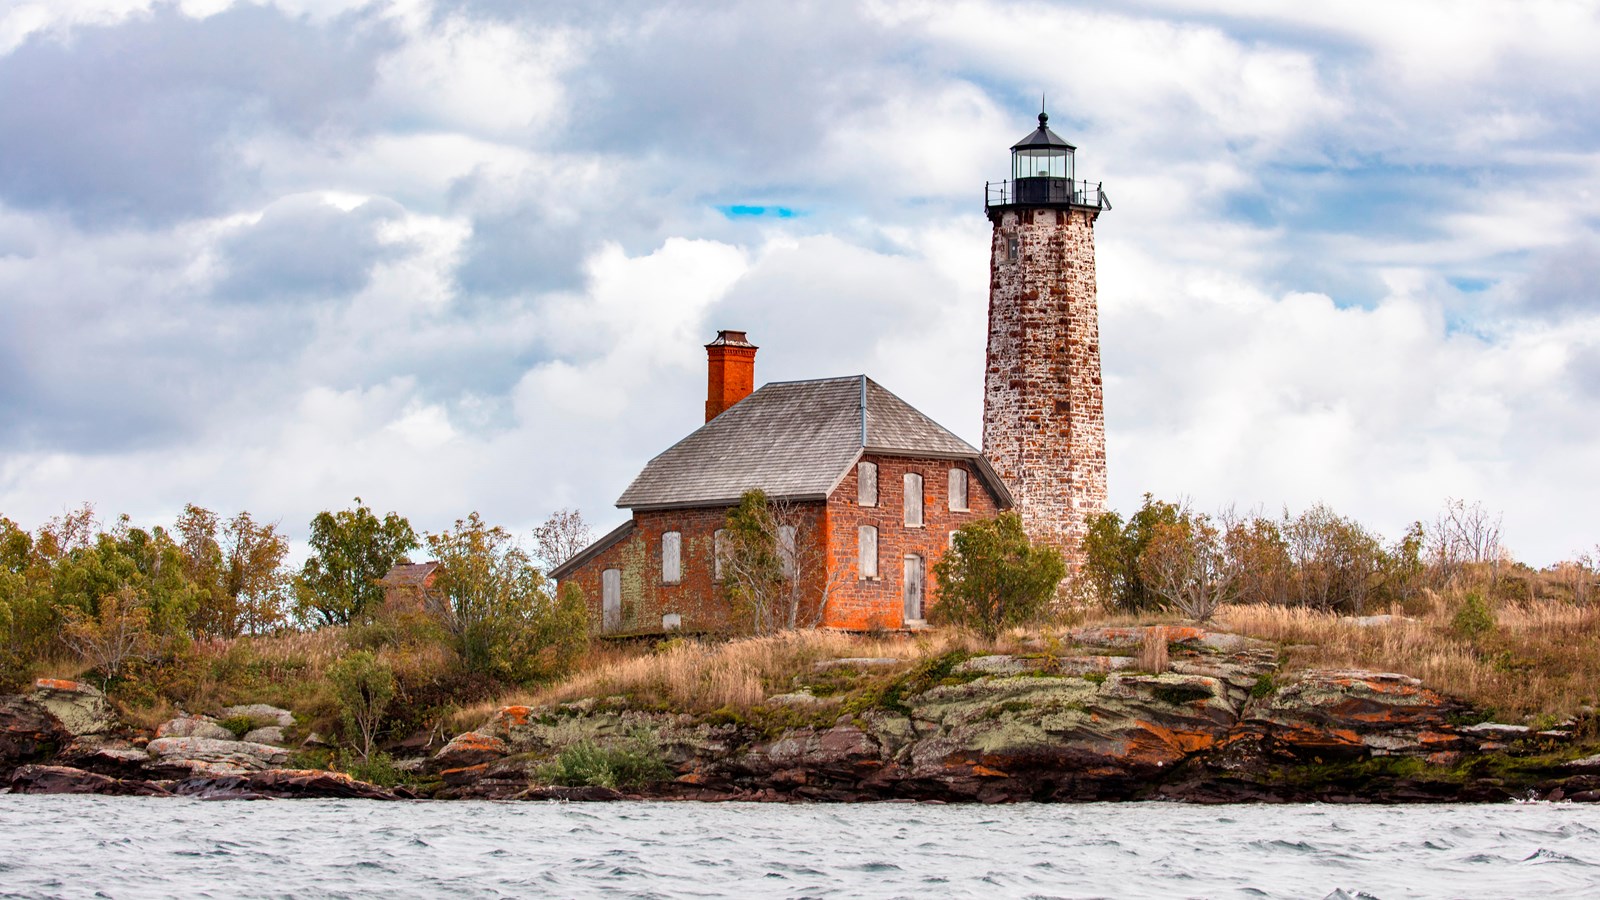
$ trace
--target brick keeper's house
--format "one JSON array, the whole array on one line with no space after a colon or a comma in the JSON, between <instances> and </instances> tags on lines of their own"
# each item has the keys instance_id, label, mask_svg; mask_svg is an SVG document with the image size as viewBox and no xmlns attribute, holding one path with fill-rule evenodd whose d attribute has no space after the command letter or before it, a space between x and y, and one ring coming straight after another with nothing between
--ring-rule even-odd
<instances>
[{"instance_id":1,"label":"brick keeper's house","mask_svg":"<svg viewBox=\"0 0 1600 900\"><path fill-rule=\"evenodd\" d=\"M581 585L600 632L726 631L739 625L722 589L721 532L728 512L748 489L759 488L790 514L778 544L785 552L817 563L789 570L801 579L801 622L842 630L897 629L921 625L931 594L931 570L960 526L1012 507L1011 494L980 452L864 375L768 384L752 392L756 347L739 331L722 331L708 346L707 423L650 461L619 498L616 506L632 511L631 519L552 571L556 580Z\"/></svg>"}]
</instances>

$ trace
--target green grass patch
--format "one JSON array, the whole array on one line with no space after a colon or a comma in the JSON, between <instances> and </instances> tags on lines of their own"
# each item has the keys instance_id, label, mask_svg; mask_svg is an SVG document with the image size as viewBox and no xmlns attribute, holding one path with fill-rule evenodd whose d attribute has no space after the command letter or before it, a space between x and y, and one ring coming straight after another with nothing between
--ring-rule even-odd
<instances>
[{"instance_id":1,"label":"green grass patch","mask_svg":"<svg viewBox=\"0 0 1600 900\"><path fill-rule=\"evenodd\" d=\"M241 739L249 732L257 727L254 719L246 715L238 715L225 718L219 721L219 725L233 734L236 739Z\"/></svg>"},{"instance_id":2,"label":"green grass patch","mask_svg":"<svg viewBox=\"0 0 1600 900\"><path fill-rule=\"evenodd\" d=\"M669 779L673 775L665 762L654 733L643 727L633 732L622 744L603 746L587 739L564 749L549 763L539 768L537 778L544 784L574 787L595 786L613 789L634 788Z\"/></svg>"},{"instance_id":3,"label":"green grass patch","mask_svg":"<svg viewBox=\"0 0 1600 900\"><path fill-rule=\"evenodd\" d=\"M1277 685L1272 672L1260 674L1250 690L1250 694L1252 698L1261 699L1267 697L1276 691Z\"/></svg>"}]
</instances>

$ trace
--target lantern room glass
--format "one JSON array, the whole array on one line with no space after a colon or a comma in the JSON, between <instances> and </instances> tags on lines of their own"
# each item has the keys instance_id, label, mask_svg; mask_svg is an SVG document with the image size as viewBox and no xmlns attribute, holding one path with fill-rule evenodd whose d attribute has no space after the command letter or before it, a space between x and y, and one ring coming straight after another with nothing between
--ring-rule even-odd
<instances>
[{"instance_id":1,"label":"lantern room glass","mask_svg":"<svg viewBox=\"0 0 1600 900\"><path fill-rule=\"evenodd\" d=\"M1013 179L1036 178L1044 177L1070 179L1074 178L1073 167L1073 154L1071 150L1055 148L1013 150Z\"/></svg>"}]
</instances>

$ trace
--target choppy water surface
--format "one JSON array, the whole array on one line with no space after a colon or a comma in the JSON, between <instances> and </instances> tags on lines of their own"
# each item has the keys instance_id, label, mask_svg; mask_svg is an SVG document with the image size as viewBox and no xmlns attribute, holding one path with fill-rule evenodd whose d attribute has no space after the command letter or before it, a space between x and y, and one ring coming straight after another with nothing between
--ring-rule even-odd
<instances>
[{"instance_id":1,"label":"choppy water surface","mask_svg":"<svg viewBox=\"0 0 1600 900\"><path fill-rule=\"evenodd\" d=\"M730 804L378 803L355 801L204 802L174 799L0 796L0 895L31 897L438 896L843 897L1325 897L1336 890L1379 897L1600 897L1600 808L1552 804L1428 807L1247 806L1197 807L1169 804L972 807L916 805L795 806Z\"/></svg>"}]
</instances>

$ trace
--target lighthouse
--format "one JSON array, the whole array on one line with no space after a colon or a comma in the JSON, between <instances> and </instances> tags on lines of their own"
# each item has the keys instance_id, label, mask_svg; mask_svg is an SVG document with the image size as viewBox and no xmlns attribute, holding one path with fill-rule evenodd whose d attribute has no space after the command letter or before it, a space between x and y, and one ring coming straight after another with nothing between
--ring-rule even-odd
<instances>
[{"instance_id":1,"label":"lighthouse","mask_svg":"<svg viewBox=\"0 0 1600 900\"><path fill-rule=\"evenodd\" d=\"M1009 488L1029 536L1060 549L1075 570L1081 563L1081 543L1089 516L1104 510L1107 492L1104 415L1098 329L1094 226L1100 213L1111 208L1100 183L1076 179L1075 147L1049 129L1047 114L1040 112L1037 128L1012 147L1010 178L986 184L986 212L992 224L991 266L982 451Z\"/></svg>"}]
</instances>

